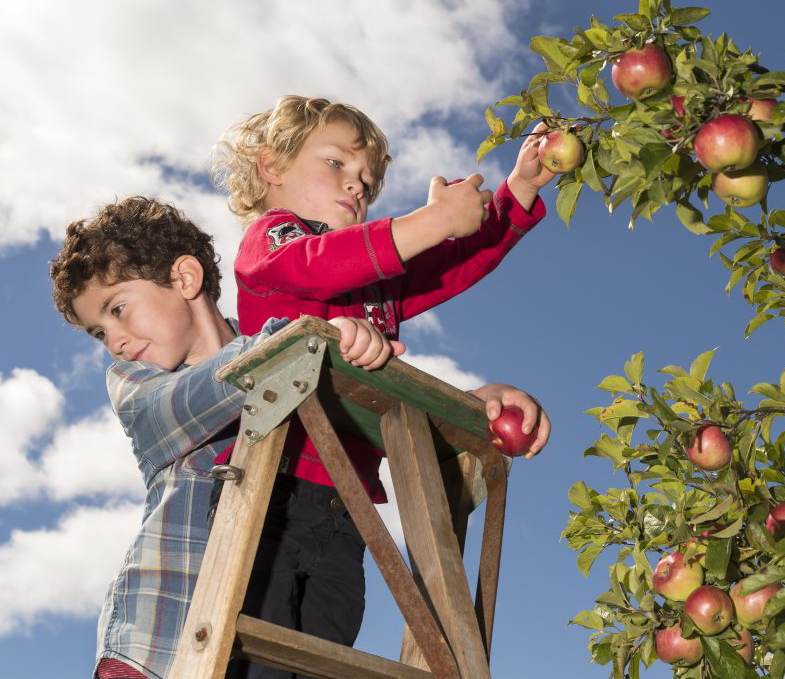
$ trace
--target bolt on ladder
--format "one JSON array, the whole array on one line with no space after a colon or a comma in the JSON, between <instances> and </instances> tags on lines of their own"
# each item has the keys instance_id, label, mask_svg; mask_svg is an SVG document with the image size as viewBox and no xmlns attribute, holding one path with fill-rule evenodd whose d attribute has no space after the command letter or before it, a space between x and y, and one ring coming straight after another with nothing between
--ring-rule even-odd
<instances>
[{"instance_id":1,"label":"bolt on ladder","mask_svg":"<svg viewBox=\"0 0 785 679\"><path fill-rule=\"evenodd\" d=\"M490 679L489 658L498 577L509 463L485 437L486 416L483 402L395 358L378 371L363 371L341 360L338 329L321 319L304 316L219 369L217 377L247 392L231 466L222 470L228 482L224 486L171 674L172 679L218 679L223 677L231 654L321 679ZM297 412L406 622L400 660L394 661L246 616L240 612L276 475L280 465L290 414ZM362 437L386 451L412 570L407 566L347 456L335 430ZM463 564L462 552L468 514L487 496L476 596L472 599Z\"/></svg>"}]
</instances>

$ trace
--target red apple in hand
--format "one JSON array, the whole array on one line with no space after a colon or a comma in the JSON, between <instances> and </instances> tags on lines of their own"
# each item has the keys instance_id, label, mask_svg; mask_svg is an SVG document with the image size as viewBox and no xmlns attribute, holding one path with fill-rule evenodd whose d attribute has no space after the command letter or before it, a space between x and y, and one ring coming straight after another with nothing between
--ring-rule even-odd
<instances>
[{"instance_id":1,"label":"red apple in hand","mask_svg":"<svg viewBox=\"0 0 785 679\"><path fill-rule=\"evenodd\" d=\"M772 272L782 275L785 275L785 248L777 248L771 252L769 258L769 265Z\"/></svg>"},{"instance_id":2,"label":"red apple in hand","mask_svg":"<svg viewBox=\"0 0 785 679\"><path fill-rule=\"evenodd\" d=\"M544 135L540 140L538 148L538 156L542 165L553 173L563 173L572 171L583 162L585 152L583 144L576 135L566 130L556 129Z\"/></svg>"},{"instance_id":3,"label":"red apple in hand","mask_svg":"<svg viewBox=\"0 0 785 679\"><path fill-rule=\"evenodd\" d=\"M653 576L653 588L659 594L669 599L679 601L685 601L693 591L703 584L703 569L700 564L695 561L685 563L683 553L676 552L662 558L655 568Z\"/></svg>"},{"instance_id":4,"label":"red apple in hand","mask_svg":"<svg viewBox=\"0 0 785 679\"><path fill-rule=\"evenodd\" d=\"M730 591L730 596L733 602L737 620L746 627L754 624L762 620L764 608L769 599L778 591L783 587L780 583L774 583L745 596L741 596L740 591L743 581L740 581L733 586Z\"/></svg>"},{"instance_id":5,"label":"red apple in hand","mask_svg":"<svg viewBox=\"0 0 785 679\"><path fill-rule=\"evenodd\" d=\"M489 422L487 428L488 438L501 453L510 456L519 456L527 453L537 437L538 427L534 428L528 435L523 433L522 429L523 421L523 410L514 406L504 406L498 418Z\"/></svg>"},{"instance_id":6,"label":"red apple in hand","mask_svg":"<svg viewBox=\"0 0 785 679\"><path fill-rule=\"evenodd\" d=\"M703 649L699 638L686 639L681 635L682 631L680 625L670 626L657 631L655 637L655 646L658 658L667 663L680 666L687 666L695 664L703 656Z\"/></svg>"},{"instance_id":7,"label":"red apple in hand","mask_svg":"<svg viewBox=\"0 0 785 679\"><path fill-rule=\"evenodd\" d=\"M631 49L617 57L613 65L611 74L612 80L617 89L627 98L635 100L650 96L665 87L671 79L672 71L670 59L664 50L651 42L640 49Z\"/></svg>"},{"instance_id":8,"label":"red apple in hand","mask_svg":"<svg viewBox=\"0 0 785 679\"><path fill-rule=\"evenodd\" d=\"M704 470L715 471L728 465L732 458L732 448L727 438L718 425L707 425L698 430L693 445L686 450L689 458L696 466Z\"/></svg>"},{"instance_id":9,"label":"red apple in hand","mask_svg":"<svg viewBox=\"0 0 785 679\"><path fill-rule=\"evenodd\" d=\"M768 189L769 177L765 166L759 161L755 161L748 167L741 170L716 173L713 178L712 188L717 196L725 203L734 207L750 207L760 202L765 196Z\"/></svg>"},{"instance_id":10,"label":"red apple in hand","mask_svg":"<svg viewBox=\"0 0 785 679\"><path fill-rule=\"evenodd\" d=\"M752 164L757 156L758 132L754 124L746 116L729 114L720 116L703 124L695 136L694 149L697 159L707 169L714 172L744 169Z\"/></svg>"},{"instance_id":11,"label":"red apple in hand","mask_svg":"<svg viewBox=\"0 0 785 679\"><path fill-rule=\"evenodd\" d=\"M708 585L703 585L692 592L685 602L684 607L684 612L692 621L700 632L707 635L713 635L718 634L728 627L731 621L733 613L733 604L726 592L714 586Z\"/></svg>"}]
</instances>

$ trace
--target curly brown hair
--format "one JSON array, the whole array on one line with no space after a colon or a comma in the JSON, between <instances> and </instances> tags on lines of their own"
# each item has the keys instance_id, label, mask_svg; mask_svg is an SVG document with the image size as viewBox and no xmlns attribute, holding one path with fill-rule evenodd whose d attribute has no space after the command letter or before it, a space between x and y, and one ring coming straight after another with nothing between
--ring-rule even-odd
<instances>
[{"instance_id":1,"label":"curly brown hair","mask_svg":"<svg viewBox=\"0 0 785 679\"><path fill-rule=\"evenodd\" d=\"M173 206L140 196L135 196L103 207L94 218L72 222L67 228L63 248L50 263L50 274L53 284L53 296L56 307L69 323L79 325L79 320L73 310L73 302L94 279L105 285L136 279L149 280L163 287L171 286L171 269L177 258L183 255L193 255L204 268L203 291L216 301L220 295L220 274L217 264L219 259L214 250L212 237L198 227Z\"/></svg>"},{"instance_id":2,"label":"curly brown hair","mask_svg":"<svg viewBox=\"0 0 785 679\"><path fill-rule=\"evenodd\" d=\"M214 149L211 172L211 177L215 186L228 192L230 210L248 223L265 212L268 185L258 174L256 163L261 150L269 150L280 167L285 170L291 165L311 132L337 120L345 121L355 128L360 148L368 149L374 181L369 192L369 203L373 202L381 191L386 170L391 160L387 138L377 125L360 110L351 105L331 102L323 98L308 98L296 95L287 95L279 99L274 108L254 115L230 128Z\"/></svg>"}]
</instances>

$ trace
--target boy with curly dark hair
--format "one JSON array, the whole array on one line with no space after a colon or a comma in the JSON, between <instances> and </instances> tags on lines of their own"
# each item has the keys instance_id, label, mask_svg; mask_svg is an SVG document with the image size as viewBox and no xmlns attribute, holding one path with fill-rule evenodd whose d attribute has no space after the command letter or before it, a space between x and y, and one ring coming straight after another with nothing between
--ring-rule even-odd
<instances>
[{"instance_id":1,"label":"boy with curly dark hair","mask_svg":"<svg viewBox=\"0 0 785 679\"><path fill-rule=\"evenodd\" d=\"M55 304L66 320L102 342L115 361L107 371L107 385L112 405L132 443L132 448L147 488L141 527L108 591L98 625L97 665L93 676L99 679L164 679L170 669L196 581L208 535L207 517L213 480L210 473L217 455L233 444L245 393L213 378L217 368L252 347L287 322L270 319L255 336L238 336L236 321L223 318L216 304L220 294L220 275L211 238L172 206L140 196L103 207L93 219L77 221L68 226L63 248L50 266ZM369 369L381 365L390 355L402 351L401 344L388 342L369 323L343 318L332 319L341 331L341 347L347 360Z\"/></svg>"}]
</instances>

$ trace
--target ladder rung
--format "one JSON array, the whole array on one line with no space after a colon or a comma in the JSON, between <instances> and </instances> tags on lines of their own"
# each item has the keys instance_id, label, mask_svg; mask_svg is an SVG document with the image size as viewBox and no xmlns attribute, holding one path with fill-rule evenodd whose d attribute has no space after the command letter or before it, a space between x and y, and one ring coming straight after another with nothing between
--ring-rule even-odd
<instances>
[{"instance_id":1,"label":"ladder rung","mask_svg":"<svg viewBox=\"0 0 785 679\"><path fill-rule=\"evenodd\" d=\"M319 679L411 679L432 679L432 673L297 631L288 629L241 614L238 618L236 629L240 642L240 653L256 662L272 665L281 669L307 674Z\"/></svg>"}]
</instances>

